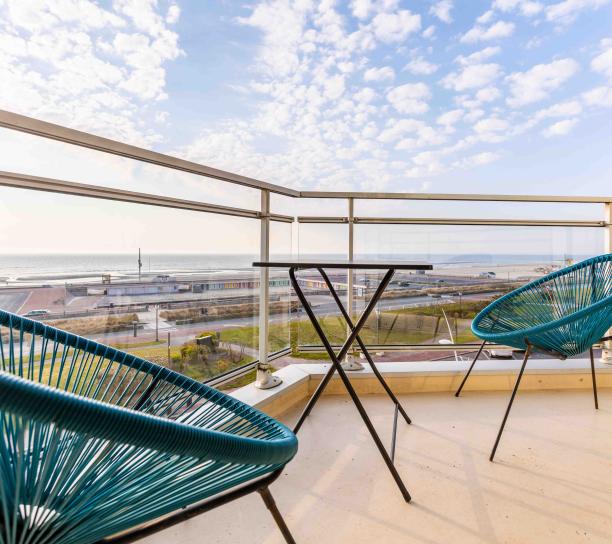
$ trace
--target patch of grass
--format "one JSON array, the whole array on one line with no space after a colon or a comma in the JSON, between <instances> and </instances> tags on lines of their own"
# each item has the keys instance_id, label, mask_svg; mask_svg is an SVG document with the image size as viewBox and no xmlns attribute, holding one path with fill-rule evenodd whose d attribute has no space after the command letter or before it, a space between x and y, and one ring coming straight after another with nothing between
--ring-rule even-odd
<instances>
[{"instance_id":1,"label":"patch of grass","mask_svg":"<svg viewBox=\"0 0 612 544\"><path fill-rule=\"evenodd\" d=\"M444 310L448 316L455 316L462 319L473 319L477 313L490 303L492 299L471 301L454 302L445 304L432 305L424 307L400 309L396 310L389 310L387 313L431 316L438 316L442 315L442 310Z\"/></svg>"},{"instance_id":2,"label":"patch of grass","mask_svg":"<svg viewBox=\"0 0 612 544\"><path fill-rule=\"evenodd\" d=\"M128 314L124 315L112 315L101 317L75 318L48 321L47 324L72 333L84 336L113 332L130 329L134 321L138 321L138 316L135 314Z\"/></svg>"}]
</instances>

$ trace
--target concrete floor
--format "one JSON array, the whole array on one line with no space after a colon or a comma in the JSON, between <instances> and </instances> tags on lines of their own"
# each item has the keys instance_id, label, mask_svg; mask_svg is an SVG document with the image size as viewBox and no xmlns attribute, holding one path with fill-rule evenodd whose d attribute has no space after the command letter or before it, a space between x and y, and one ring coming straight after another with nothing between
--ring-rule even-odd
<instances>
[{"instance_id":1,"label":"concrete floor","mask_svg":"<svg viewBox=\"0 0 612 544\"><path fill-rule=\"evenodd\" d=\"M399 420L396 465L414 499L411 504L405 504L352 404L345 396L324 397L300 432L300 452L271 489L298 543L402 544L417 543L556 543L612 542L612 391L600 391L600 411L595 411L591 392L520 392L493 464L487 459L508 398L508 393L469 393L459 399L447 394L419 394L400 398L414 422L410 427ZM260 543L275 544L284 542L258 495L252 495L142 541L148 544ZM386 397L369 396L364 401L384 442L389 445L394 410ZM290 423L296 418L297 410L285 418Z\"/></svg>"}]
</instances>

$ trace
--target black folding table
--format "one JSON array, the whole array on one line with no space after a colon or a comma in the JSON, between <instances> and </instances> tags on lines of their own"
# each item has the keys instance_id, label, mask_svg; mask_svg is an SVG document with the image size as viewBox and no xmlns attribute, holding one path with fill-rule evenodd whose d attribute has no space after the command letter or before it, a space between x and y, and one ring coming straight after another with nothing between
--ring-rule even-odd
<instances>
[{"instance_id":1,"label":"black folding table","mask_svg":"<svg viewBox=\"0 0 612 544\"><path fill-rule=\"evenodd\" d=\"M384 261L322 261L281 260L277 261L254 262L253 267L287 268L292 286L318 335L332 363L329 370L309 400L294 428L294 432L297 433L336 371L341 379L406 501L410 501L411 497L394 465L395 442L398 411L409 425L411 420L378 370L359 334L366 322L397 270L432 270L432 265L422 262ZM394 404L395 408L391 453L387 452L366 411L351 383L341 363L356 340L374 374ZM298 282L296 275L298 270L317 270L322 278L351 331L337 355L317 319ZM340 299L324 269L386 270L384 277L355 325Z\"/></svg>"}]
</instances>

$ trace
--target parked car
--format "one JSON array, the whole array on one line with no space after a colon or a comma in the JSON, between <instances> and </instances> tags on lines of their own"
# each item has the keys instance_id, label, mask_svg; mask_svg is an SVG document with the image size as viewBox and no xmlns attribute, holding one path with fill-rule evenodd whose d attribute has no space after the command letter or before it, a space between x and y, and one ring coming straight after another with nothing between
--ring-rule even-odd
<instances>
[{"instance_id":1,"label":"parked car","mask_svg":"<svg viewBox=\"0 0 612 544\"><path fill-rule=\"evenodd\" d=\"M25 317L44 317L50 315L50 314L49 310L45 309L35 309L37 310L32 310L28 311L25 315Z\"/></svg>"}]
</instances>

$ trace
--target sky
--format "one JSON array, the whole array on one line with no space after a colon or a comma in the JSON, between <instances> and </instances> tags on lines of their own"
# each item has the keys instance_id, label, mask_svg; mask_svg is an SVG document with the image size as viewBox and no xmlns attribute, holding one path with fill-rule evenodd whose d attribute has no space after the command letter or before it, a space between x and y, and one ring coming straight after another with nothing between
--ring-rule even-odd
<instances>
[{"instance_id":1,"label":"sky","mask_svg":"<svg viewBox=\"0 0 612 544\"><path fill-rule=\"evenodd\" d=\"M156 0L0 0L0 108L76 128L297 189L610 195L612 184L612 0L364 0L340 1L278 0L183 2ZM209 181L1 130L1 169L250 207L258 205L256 193ZM36 221L43 221L57 238L70 232L73 248L94 241L102 248L130 248L148 236L182 250L200 243L191 233L197 230L184 215L152 219L150 210L80 201L76 212L74 199L3 189L0 210L14 229L27 232ZM71 226L73 216L98 214L107 231L75 231ZM253 229L238 222L229 235L236 248L249 248L253 242ZM217 232L228 220L208 216L203 223L206 232ZM0 237L4 248L23 249L6 230ZM577 233L575 244L594 236ZM212 253L224 244L214 238ZM493 214L511 213L498 206ZM16 213L27 202L28 213ZM571 217L583 212L564 209Z\"/></svg>"}]
</instances>

